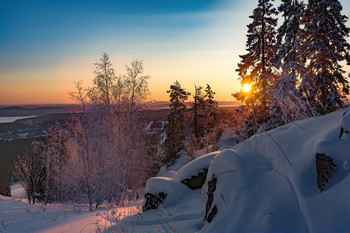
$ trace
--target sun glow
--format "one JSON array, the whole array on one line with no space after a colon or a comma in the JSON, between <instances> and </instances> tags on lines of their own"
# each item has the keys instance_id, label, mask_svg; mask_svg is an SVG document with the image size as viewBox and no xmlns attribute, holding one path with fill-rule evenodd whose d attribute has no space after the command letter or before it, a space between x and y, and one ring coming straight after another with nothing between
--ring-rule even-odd
<instances>
[{"instance_id":1,"label":"sun glow","mask_svg":"<svg viewBox=\"0 0 350 233\"><path fill-rule=\"evenodd\" d=\"M242 88L243 92L247 92L246 93L250 92L251 88L251 84L247 84L247 83L243 85Z\"/></svg>"}]
</instances>

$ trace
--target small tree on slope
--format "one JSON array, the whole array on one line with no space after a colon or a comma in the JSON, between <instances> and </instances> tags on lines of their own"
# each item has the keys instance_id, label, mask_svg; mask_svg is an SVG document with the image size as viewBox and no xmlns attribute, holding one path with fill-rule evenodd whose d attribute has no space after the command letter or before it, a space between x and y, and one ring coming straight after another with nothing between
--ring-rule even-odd
<instances>
[{"instance_id":1,"label":"small tree on slope","mask_svg":"<svg viewBox=\"0 0 350 233\"><path fill-rule=\"evenodd\" d=\"M177 158L177 153L184 149L184 145L185 135L184 136L185 121L184 112L186 111L186 107L184 103L188 98L190 94L189 92L182 88L180 83L177 80L172 86L171 84L170 89L166 92L170 94L170 113L167 119L167 124L165 127L165 132L166 138L163 145L165 153L165 162L169 165L173 164Z\"/></svg>"},{"instance_id":2,"label":"small tree on slope","mask_svg":"<svg viewBox=\"0 0 350 233\"><path fill-rule=\"evenodd\" d=\"M221 130L222 130L219 123L218 114L218 102L214 100L214 96L216 93L214 92L209 84L208 83L205 89L205 96L204 105L205 111L204 136L202 140L204 147L208 147L208 146L216 143L221 135Z\"/></svg>"}]
</instances>

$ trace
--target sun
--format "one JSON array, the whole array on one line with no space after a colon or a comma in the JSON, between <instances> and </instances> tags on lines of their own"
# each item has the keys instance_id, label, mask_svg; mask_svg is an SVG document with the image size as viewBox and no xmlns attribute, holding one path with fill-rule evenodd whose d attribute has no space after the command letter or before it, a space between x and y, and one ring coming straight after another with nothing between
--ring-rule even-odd
<instances>
[{"instance_id":1,"label":"sun","mask_svg":"<svg viewBox=\"0 0 350 233\"><path fill-rule=\"evenodd\" d=\"M248 83L244 84L242 88L243 92L248 92L246 93L250 92L251 88L251 84L246 84Z\"/></svg>"}]
</instances>

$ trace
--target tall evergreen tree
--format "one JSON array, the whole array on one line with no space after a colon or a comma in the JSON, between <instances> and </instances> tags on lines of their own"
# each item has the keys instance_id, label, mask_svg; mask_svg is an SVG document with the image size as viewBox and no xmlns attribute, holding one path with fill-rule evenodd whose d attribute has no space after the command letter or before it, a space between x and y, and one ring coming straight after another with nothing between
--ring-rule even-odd
<instances>
[{"instance_id":1,"label":"tall evergreen tree","mask_svg":"<svg viewBox=\"0 0 350 233\"><path fill-rule=\"evenodd\" d=\"M184 144L185 136L184 132L185 126L185 121L184 112L186 111L186 107L184 103L190 95L190 93L183 89L177 80L173 85L171 85L169 90L166 92L170 94L170 112L167 119L167 124L165 127L165 132L166 138L163 145L165 153L165 161L168 165L173 164L178 157L178 152L185 148Z\"/></svg>"},{"instance_id":2,"label":"tall evergreen tree","mask_svg":"<svg viewBox=\"0 0 350 233\"><path fill-rule=\"evenodd\" d=\"M342 14L342 4L337 0L309 0L306 11L305 18L305 29L307 32L304 39L305 43L303 47L304 52L303 56L307 59L306 67L307 69L302 78L301 89L306 93L309 102L316 106L319 112L324 113L336 110L344 105L343 96L349 93L349 84L347 79L343 76L345 72L341 64L344 60L350 65L350 56L349 52L350 46L346 39L349 35L350 29L346 25L348 17Z\"/></svg>"},{"instance_id":3,"label":"tall evergreen tree","mask_svg":"<svg viewBox=\"0 0 350 233\"><path fill-rule=\"evenodd\" d=\"M271 58L275 55L277 50L275 45L276 39L276 30L277 20L275 17L277 14L277 10L273 7L272 0L258 0L258 6L250 17L253 21L248 27L247 41L246 44L248 53L240 56L242 60L238 65L238 71L242 85L246 83L254 83L254 92L250 93L250 98L246 98L242 93L237 93L233 96L237 98L241 97L241 99L248 101L254 101L255 105L259 108L259 114L262 118L266 117L270 100L269 95L270 88L273 83L275 78L274 69L275 65L271 62Z\"/></svg>"},{"instance_id":4,"label":"tall evergreen tree","mask_svg":"<svg viewBox=\"0 0 350 233\"><path fill-rule=\"evenodd\" d=\"M272 88L271 95L270 114L273 119L274 124L279 125L286 123L286 119L294 119L289 113L293 113L295 111L288 108L291 108L290 101L297 102L295 98L300 98L300 94L297 90L297 84L301 74L304 70L305 60L301 55L302 51L301 47L302 43L302 39L304 35L303 24L304 4L299 0L282 0L278 9L284 20L282 24L278 29L276 46L278 49L277 53L272 60L281 72ZM282 117L287 118L282 121ZM283 111L286 114L282 114Z\"/></svg>"},{"instance_id":5,"label":"tall evergreen tree","mask_svg":"<svg viewBox=\"0 0 350 233\"><path fill-rule=\"evenodd\" d=\"M281 76L284 82L284 87L287 91L296 92L297 79L302 72L305 62L302 58L301 53L301 45L302 39L304 32L302 28L303 22L304 4L298 0L283 0L279 8L278 8L281 13L284 20L283 24L279 27L277 37L277 46L278 50L277 54L272 58L278 68L282 68L282 74Z\"/></svg>"}]
</instances>

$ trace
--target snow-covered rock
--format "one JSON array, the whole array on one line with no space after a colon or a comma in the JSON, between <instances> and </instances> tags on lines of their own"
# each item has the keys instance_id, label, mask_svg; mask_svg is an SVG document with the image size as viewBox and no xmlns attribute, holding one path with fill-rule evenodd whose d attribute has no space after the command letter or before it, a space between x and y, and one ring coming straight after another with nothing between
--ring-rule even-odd
<instances>
[{"instance_id":1,"label":"snow-covered rock","mask_svg":"<svg viewBox=\"0 0 350 233\"><path fill-rule=\"evenodd\" d=\"M158 195L163 192L165 195L164 201L162 201L162 203L163 207L167 207L176 204L178 200L185 196L185 195L189 193L190 189L183 184L180 183L170 178L162 177L156 177L148 180L146 184L145 191L145 195L149 193L149 194Z\"/></svg>"},{"instance_id":2,"label":"snow-covered rock","mask_svg":"<svg viewBox=\"0 0 350 233\"><path fill-rule=\"evenodd\" d=\"M174 180L179 182L183 181L183 180L197 175L205 169L209 168L211 162L218 153L219 155L219 151L217 151L199 157L196 159L190 162L184 166L175 174L173 178Z\"/></svg>"}]
</instances>

